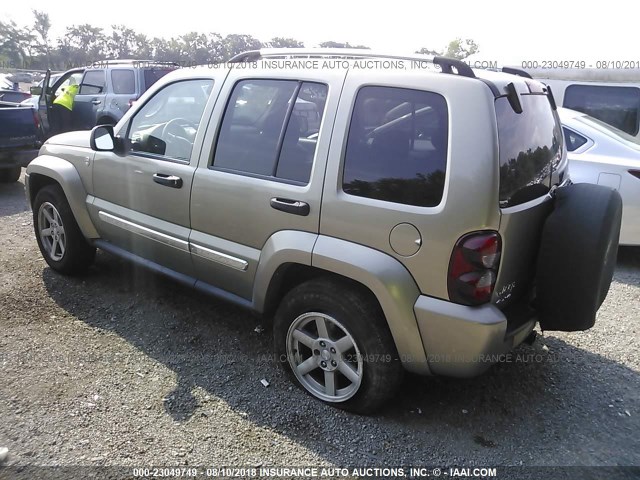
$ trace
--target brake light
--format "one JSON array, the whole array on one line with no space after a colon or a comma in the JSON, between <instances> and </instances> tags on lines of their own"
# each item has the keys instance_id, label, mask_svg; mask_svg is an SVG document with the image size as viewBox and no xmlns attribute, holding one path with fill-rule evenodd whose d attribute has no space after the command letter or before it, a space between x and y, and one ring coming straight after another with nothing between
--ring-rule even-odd
<instances>
[{"instance_id":1,"label":"brake light","mask_svg":"<svg viewBox=\"0 0 640 480\"><path fill-rule=\"evenodd\" d=\"M629 170L628 172L635 177L639 179L640 179L640 170Z\"/></svg>"},{"instance_id":2,"label":"brake light","mask_svg":"<svg viewBox=\"0 0 640 480\"><path fill-rule=\"evenodd\" d=\"M500 262L501 250L501 238L497 232L481 231L465 235L458 240L453 250L450 261L448 276L448 290L450 301L466 305L479 305L490 301L497 277L497 273Z\"/></svg>"},{"instance_id":3,"label":"brake light","mask_svg":"<svg viewBox=\"0 0 640 480\"><path fill-rule=\"evenodd\" d=\"M40 127L40 122L37 110L33 109L33 114L34 122L36 129L39 129Z\"/></svg>"}]
</instances>

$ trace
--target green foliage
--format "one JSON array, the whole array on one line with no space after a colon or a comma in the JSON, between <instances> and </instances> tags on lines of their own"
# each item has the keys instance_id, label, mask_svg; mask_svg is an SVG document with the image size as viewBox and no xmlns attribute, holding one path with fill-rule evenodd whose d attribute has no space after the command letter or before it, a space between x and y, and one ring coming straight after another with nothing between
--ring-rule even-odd
<instances>
[{"instance_id":1,"label":"green foliage","mask_svg":"<svg viewBox=\"0 0 640 480\"><path fill-rule=\"evenodd\" d=\"M420 54L442 56L461 60L479 52L479 47L476 42L470 39L461 39L459 37L449 42L445 49L441 50L432 50L424 47L415 52Z\"/></svg>"},{"instance_id":2,"label":"green foliage","mask_svg":"<svg viewBox=\"0 0 640 480\"><path fill-rule=\"evenodd\" d=\"M320 43L320 47L325 48L342 48L365 49L369 49L369 47L362 45L352 45L347 42L346 43L342 43L333 41L328 41Z\"/></svg>"}]
</instances>

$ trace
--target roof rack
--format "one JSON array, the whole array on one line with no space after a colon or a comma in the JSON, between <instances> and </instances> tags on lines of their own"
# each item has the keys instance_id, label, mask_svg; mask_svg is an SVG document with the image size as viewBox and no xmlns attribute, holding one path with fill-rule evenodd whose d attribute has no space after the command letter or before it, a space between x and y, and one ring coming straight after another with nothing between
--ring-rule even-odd
<instances>
[{"instance_id":1,"label":"roof rack","mask_svg":"<svg viewBox=\"0 0 640 480\"><path fill-rule=\"evenodd\" d=\"M529 73L523 70L511 67L502 67L501 71L505 73L511 74L531 79L533 78Z\"/></svg>"},{"instance_id":2,"label":"roof rack","mask_svg":"<svg viewBox=\"0 0 640 480\"><path fill-rule=\"evenodd\" d=\"M180 66L178 63L169 61L148 60L144 59L105 59L92 62L91 66L100 65L127 65L134 64L157 65L161 65Z\"/></svg>"},{"instance_id":3,"label":"roof rack","mask_svg":"<svg viewBox=\"0 0 640 480\"><path fill-rule=\"evenodd\" d=\"M430 62L440 67L443 73L452 74L456 73L461 76L472 78L476 78L474 72L467 64L460 60L437 56L429 56L420 54L408 55L404 55L376 53L363 49L335 48L269 48L265 49L247 51L230 58L229 63L253 62L260 59L280 57L289 58L342 58L346 59L373 58L398 59L404 60L425 61Z\"/></svg>"}]
</instances>

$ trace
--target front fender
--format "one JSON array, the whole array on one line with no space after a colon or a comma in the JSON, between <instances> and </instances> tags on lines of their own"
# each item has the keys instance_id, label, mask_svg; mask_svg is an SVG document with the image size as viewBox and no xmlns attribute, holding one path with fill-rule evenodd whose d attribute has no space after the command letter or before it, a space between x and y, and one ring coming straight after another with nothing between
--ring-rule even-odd
<instances>
[{"instance_id":1,"label":"front fender","mask_svg":"<svg viewBox=\"0 0 640 480\"><path fill-rule=\"evenodd\" d=\"M80 176L73 164L61 158L48 155L41 155L29 163L26 172L28 176L26 183L27 195L31 205L36 192L31 191L32 186L38 182L35 181L38 176L46 177L54 181L60 185L65 195L80 229L85 237L89 239L99 238L99 235L89 215L86 205L87 197L87 193Z\"/></svg>"},{"instance_id":2,"label":"front fender","mask_svg":"<svg viewBox=\"0 0 640 480\"><path fill-rule=\"evenodd\" d=\"M319 236L313 249L312 266L350 278L367 287L376 297L384 313L403 365L407 370L424 375L430 374L425 351L413 308L420 294L419 290L413 278L404 266L394 258L382 252L357 244L331 237Z\"/></svg>"}]
</instances>

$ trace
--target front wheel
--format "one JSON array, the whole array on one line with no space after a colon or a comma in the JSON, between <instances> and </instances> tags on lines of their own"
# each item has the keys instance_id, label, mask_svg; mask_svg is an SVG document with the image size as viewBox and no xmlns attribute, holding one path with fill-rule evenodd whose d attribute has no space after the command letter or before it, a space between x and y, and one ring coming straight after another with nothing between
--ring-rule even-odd
<instances>
[{"instance_id":1,"label":"front wheel","mask_svg":"<svg viewBox=\"0 0 640 480\"><path fill-rule=\"evenodd\" d=\"M308 281L290 291L281 302L274 321L274 340L276 352L281 364L296 383L311 395L331 405L360 414L367 414L373 412L394 395L402 379L403 371L394 343L382 312L375 299L359 288L343 281L326 278Z\"/></svg>"},{"instance_id":2,"label":"front wheel","mask_svg":"<svg viewBox=\"0 0 640 480\"><path fill-rule=\"evenodd\" d=\"M56 185L49 185L39 190L35 198L33 206L33 218L35 234L39 248L45 260L51 268L61 273L69 275L85 271L92 263L97 249L88 244L81 232L62 189Z\"/></svg>"}]
</instances>

